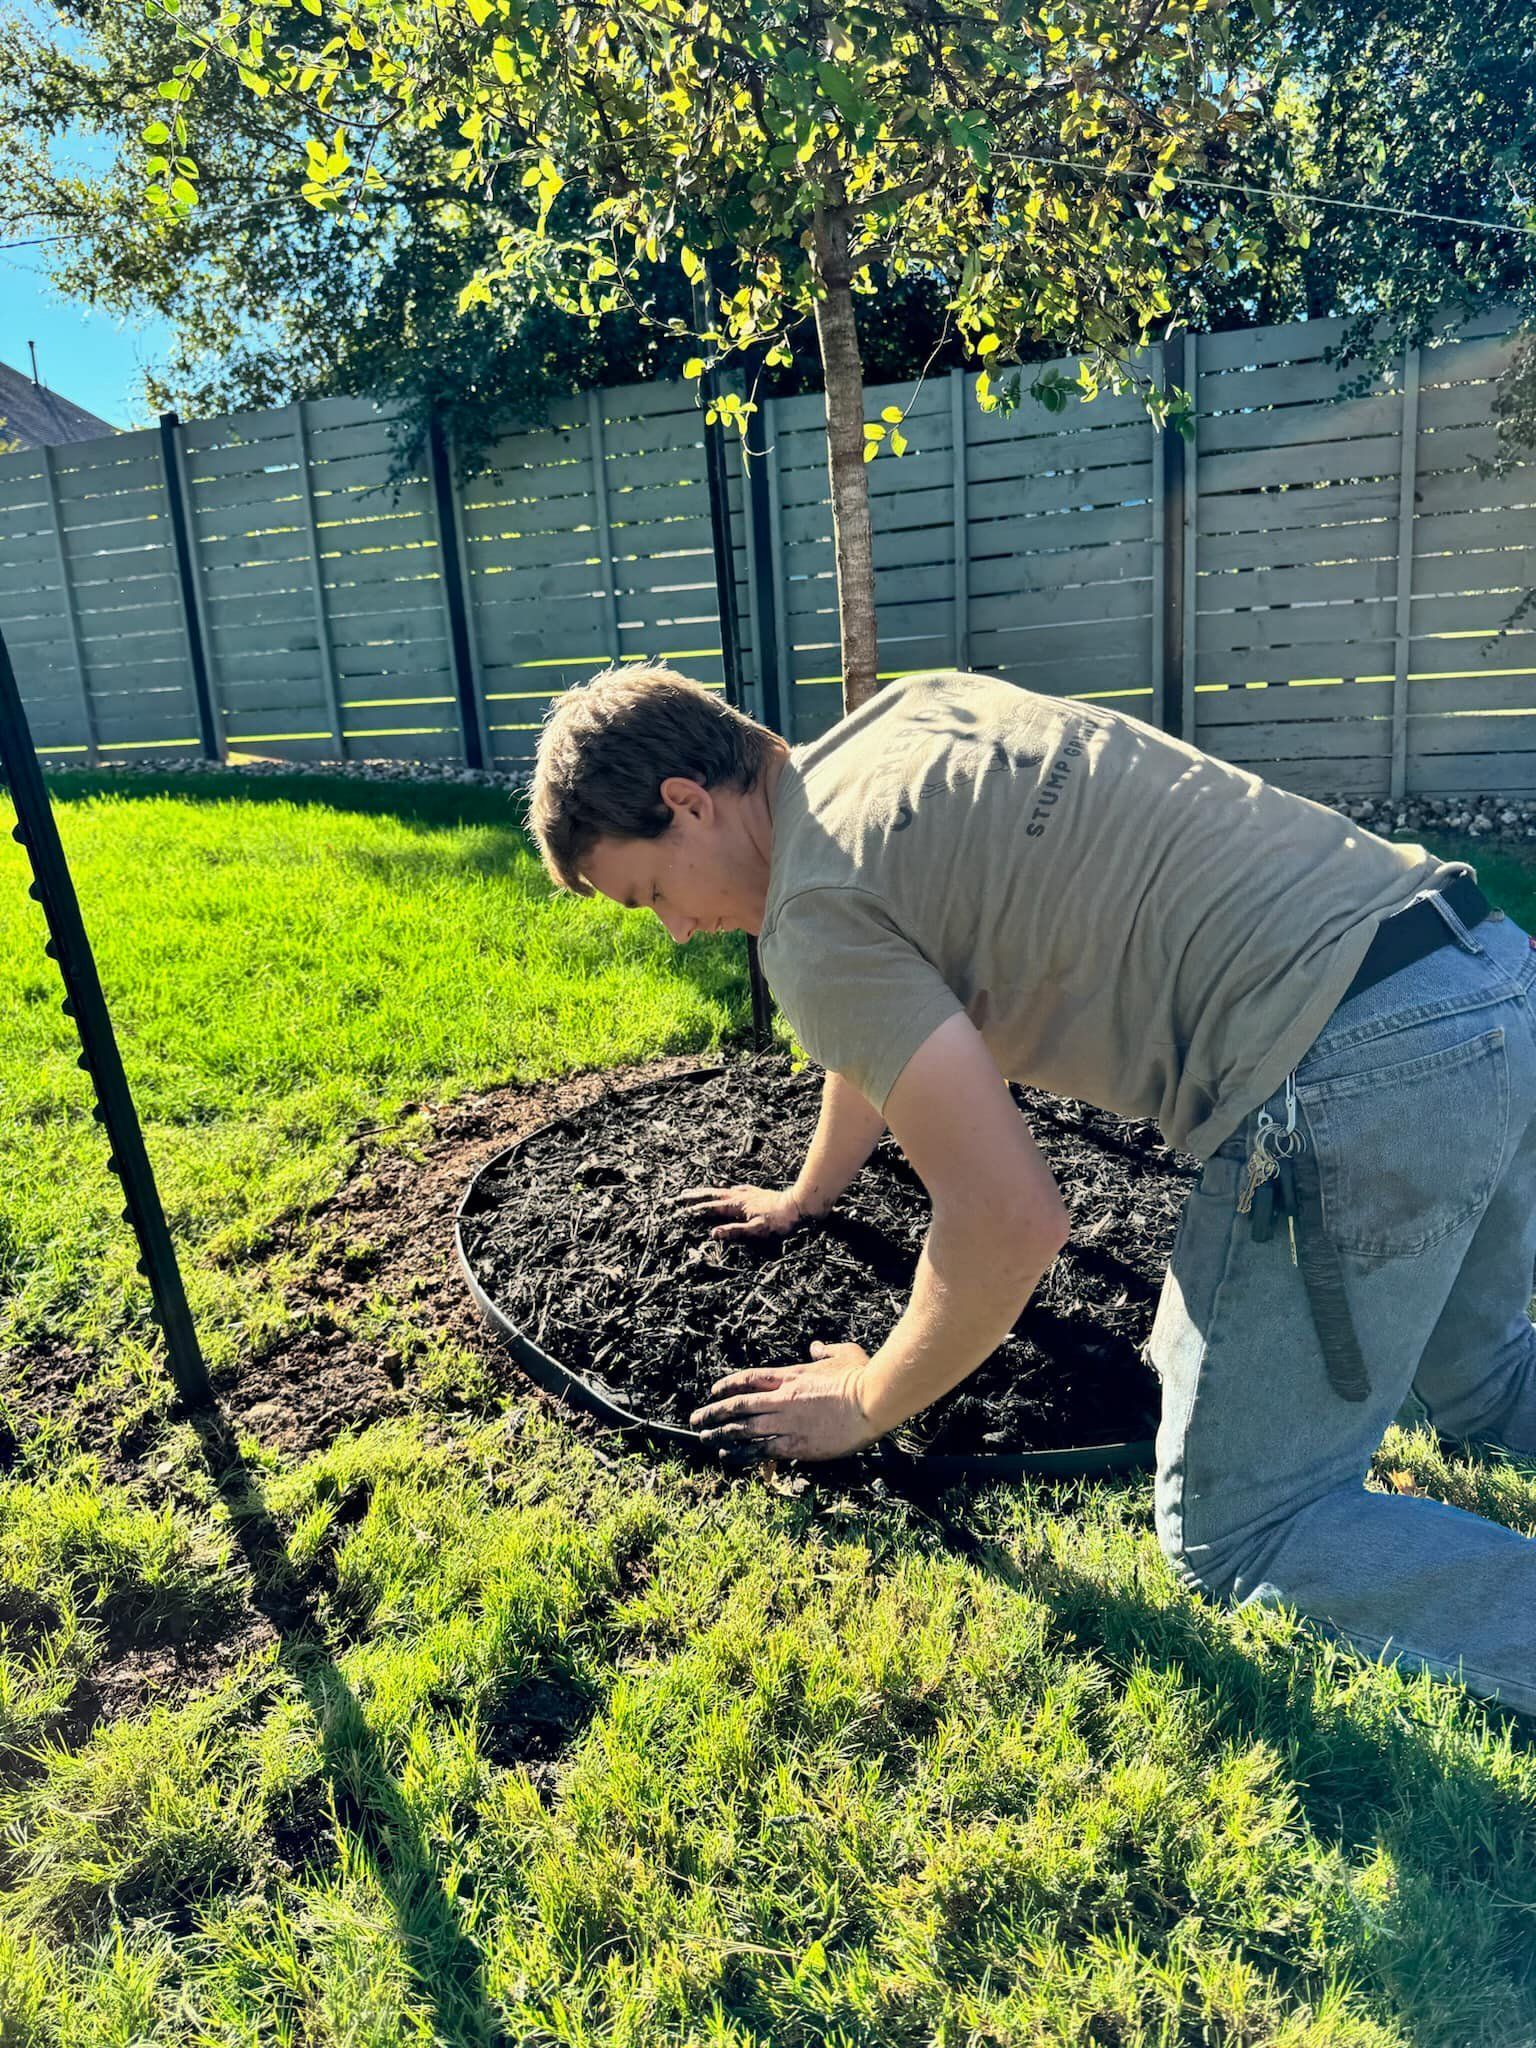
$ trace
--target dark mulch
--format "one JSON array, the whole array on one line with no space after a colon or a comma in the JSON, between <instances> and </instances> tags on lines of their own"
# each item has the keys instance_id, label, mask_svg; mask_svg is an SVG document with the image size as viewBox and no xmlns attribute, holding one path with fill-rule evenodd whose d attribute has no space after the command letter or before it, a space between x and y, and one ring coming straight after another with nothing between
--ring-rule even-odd
<instances>
[{"instance_id":1,"label":"dark mulch","mask_svg":"<svg viewBox=\"0 0 1536 2048\"><path fill-rule=\"evenodd\" d=\"M931 1213L926 1191L889 1137L830 1217L776 1242L717 1242L672 1204L690 1183L787 1185L804 1155L816 1121L821 1077L778 1060L740 1061L709 1077L667 1081L621 1098L602 1096L524 1141L509 1164L483 1177L465 1227L466 1251L482 1285L515 1326L629 1412L680 1425L723 1373L805 1360L811 1342L852 1338L873 1352L904 1309ZM904 1447L953 1454L1067 1447L1147 1438L1156 1427L1157 1386L1142 1357L1179 1213L1198 1166L1165 1146L1155 1128L1022 1088L1014 1091L1072 1212L1072 1239L996 1353L970 1378L929 1407L900 1437Z\"/></svg>"}]
</instances>

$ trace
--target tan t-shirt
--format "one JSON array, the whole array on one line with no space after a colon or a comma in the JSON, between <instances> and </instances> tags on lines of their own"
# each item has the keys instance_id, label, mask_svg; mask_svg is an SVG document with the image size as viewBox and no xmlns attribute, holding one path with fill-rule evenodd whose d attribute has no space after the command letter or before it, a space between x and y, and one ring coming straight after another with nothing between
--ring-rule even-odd
<instances>
[{"instance_id":1,"label":"tan t-shirt","mask_svg":"<svg viewBox=\"0 0 1536 2048\"><path fill-rule=\"evenodd\" d=\"M1168 1143L1207 1158L1301 1059L1345 991L1381 918L1466 868L1372 834L1335 812L1106 708L1039 695L988 677L945 671L892 682L818 741L793 751L774 792L772 865L760 952L765 975L800 1041L817 1064L846 1076L880 1110L905 1064L937 1027L964 1009L1007 1077L1130 1116L1156 1118Z\"/></svg>"}]
</instances>

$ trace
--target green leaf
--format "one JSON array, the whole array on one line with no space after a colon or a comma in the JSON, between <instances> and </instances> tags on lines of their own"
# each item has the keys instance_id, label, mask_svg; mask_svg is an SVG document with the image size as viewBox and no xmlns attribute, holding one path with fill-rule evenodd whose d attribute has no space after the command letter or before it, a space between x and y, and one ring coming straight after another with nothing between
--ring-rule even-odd
<instances>
[{"instance_id":1,"label":"green leaf","mask_svg":"<svg viewBox=\"0 0 1536 2048\"><path fill-rule=\"evenodd\" d=\"M270 91L270 82L264 77L241 65L238 69L239 80L259 97L266 97Z\"/></svg>"},{"instance_id":2,"label":"green leaf","mask_svg":"<svg viewBox=\"0 0 1536 2048\"><path fill-rule=\"evenodd\" d=\"M149 124L143 131L142 139L148 144L155 145L167 143L171 138L171 130L164 122L156 121Z\"/></svg>"},{"instance_id":3,"label":"green leaf","mask_svg":"<svg viewBox=\"0 0 1536 2048\"><path fill-rule=\"evenodd\" d=\"M685 245L680 251L680 262L685 276L691 281L701 280L705 272L705 266L695 251Z\"/></svg>"},{"instance_id":4,"label":"green leaf","mask_svg":"<svg viewBox=\"0 0 1536 2048\"><path fill-rule=\"evenodd\" d=\"M173 199L188 207L195 206L198 199L196 188L184 178L176 178L170 188Z\"/></svg>"}]
</instances>

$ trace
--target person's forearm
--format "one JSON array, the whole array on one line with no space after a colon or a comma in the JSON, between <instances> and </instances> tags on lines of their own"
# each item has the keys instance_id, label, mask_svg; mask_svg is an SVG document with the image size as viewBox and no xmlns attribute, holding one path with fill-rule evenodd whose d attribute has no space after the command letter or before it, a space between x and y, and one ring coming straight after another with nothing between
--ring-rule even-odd
<instances>
[{"instance_id":1,"label":"person's forearm","mask_svg":"<svg viewBox=\"0 0 1536 2048\"><path fill-rule=\"evenodd\" d=\"M910 1302L890 1334L871 1358L861 1386L865 1416L881 1435L922 1410L969 1376L1004 1340L1024 1305L1057 1256L1062 1241L1049 1234L1032 1240L1020 1232L1007 1239L976 1226L974 1218L948 1218L935 1214L918 1266Z\"/></svg>"},{"instance_id":2,"label":"person's forearm","mask_svg":"<svg viewBox=\"0 0 1536 2048\"><path fill-rule=\"evenodd\" d=\"M867 1161L886 1128L882 1116L853 1085L837 1073L829 1072L825 1079L818 1123L803 1165L789 1192L804 1216L826 1215Z\"/></svg>"}]
</instances>

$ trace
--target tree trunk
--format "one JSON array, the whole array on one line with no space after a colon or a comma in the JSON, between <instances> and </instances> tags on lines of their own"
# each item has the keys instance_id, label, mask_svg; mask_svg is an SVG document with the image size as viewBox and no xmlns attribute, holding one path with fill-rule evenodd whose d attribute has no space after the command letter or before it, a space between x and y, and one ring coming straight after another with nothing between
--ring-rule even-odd
<instances>
[{"instance_id":1,"label":"tree trunk","mask_svg":"<svg viewBox=\"0 0 1536 2048\"><path fill-rule=\"evenodd\" d=\"M815 226L816 262L826 295L816 302L816 317L825 386L828 450L840 624L844 711L851 711L871 697L877 686L877 639L868 483L863 453L864 383L854 306L850 286L849 225L845 219L828 220L818 212Z\"/></svg>"}]
</instances>

